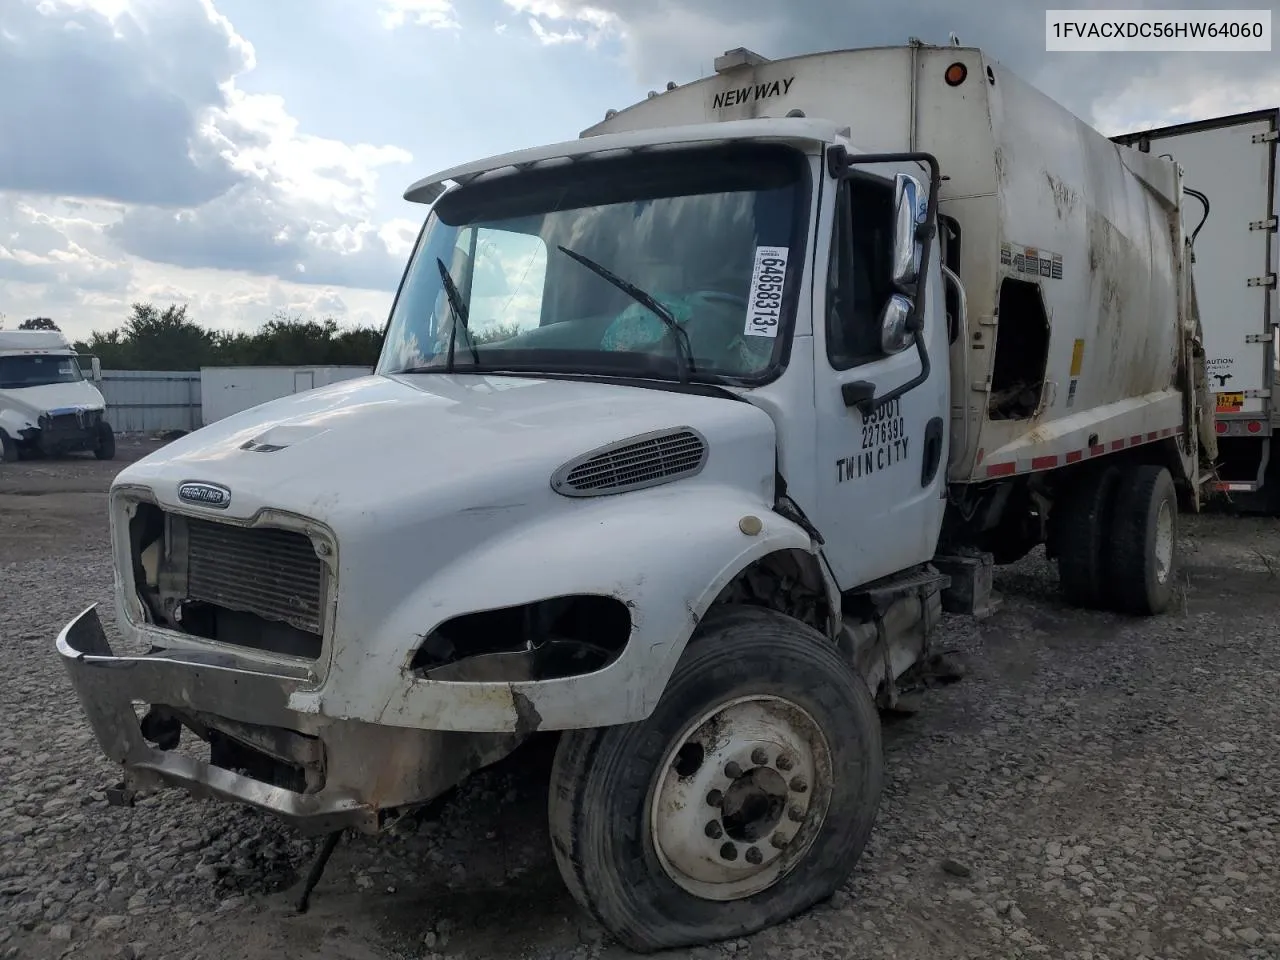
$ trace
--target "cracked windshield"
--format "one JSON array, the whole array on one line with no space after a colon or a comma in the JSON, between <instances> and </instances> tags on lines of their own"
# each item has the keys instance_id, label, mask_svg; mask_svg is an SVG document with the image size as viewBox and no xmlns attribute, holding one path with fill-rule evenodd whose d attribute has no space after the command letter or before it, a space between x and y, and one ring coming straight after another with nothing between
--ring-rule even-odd
<instances>
[{"instance_id":1,"label":"cracked windshield","mask_svg":"<svg viewBox=\"0 0 1280 960\"><path fill-rule=\"evenodd\" d=\"M415 253L394 310L379 373L472 370L563 373L748 381L767 373L778 353L790 303L788 264L802 223L806 162L800 154L784 149L739 148L672 157L583 162L572 169L521 174L454 191L438 201Z\"/></svg>"}]
</instances>

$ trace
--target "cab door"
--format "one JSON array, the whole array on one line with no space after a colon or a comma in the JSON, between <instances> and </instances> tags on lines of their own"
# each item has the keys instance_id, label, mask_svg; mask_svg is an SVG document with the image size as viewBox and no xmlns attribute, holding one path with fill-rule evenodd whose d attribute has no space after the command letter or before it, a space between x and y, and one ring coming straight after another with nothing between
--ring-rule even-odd
<instances>
[{"instance_id":1,"label":"cab door","mask_svg":"<svg viewBox=\"0 0 1280 960\"><path fill-rule=\"evenodd\" d=\"M927 196L917 163L898 164L911 177L896 179L893 164L853 167L837 181L825 286L815 290L814 341L818 517L811 517L826 541L824 550L840 589L849 589L931 560L935 552L945 506L949 416L949 340L935 229L925 276L906 284L895 283L895 273L902 275L902 252L918 263L923 245L898 247L899 261L895 268L895 235L910 236L915 225L924 221ZM915 297L924 296L922 337L928 358L927 371L913 336L902 336L902 321ZM859 408L924 375L923 381L876 409Z\"/></svg>"}]
</instances>

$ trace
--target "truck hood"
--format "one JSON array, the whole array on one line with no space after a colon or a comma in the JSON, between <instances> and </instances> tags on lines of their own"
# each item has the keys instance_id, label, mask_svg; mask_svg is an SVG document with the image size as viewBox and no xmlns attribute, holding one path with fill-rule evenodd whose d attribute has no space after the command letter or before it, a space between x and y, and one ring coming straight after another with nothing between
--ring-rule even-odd
<instances>
[{"instance_id":1,"label":"truck hood","mask_svg":"<svg viewBox=\"0 0 1280 960\"><path fill-rule=\"evenodd\" d=\"M177 440L121 471L114 484L148 486L162 505L192 510L177 498L178 486L191 480L219 484L232 491L228 507L208 510L210 516L249 518L265 507L291 511L337 528L357 523L367 528L461 511L533 507L536 499L559 498L550 489L550 475L565 462L605 444L661 429L693 426L706 437L711 451L703 476L724 472L724 482L734 483L735 447L747 442L755 451L774 442L772 419L755 406L722 398L619 385L499 376L426 374L395 377L368 376L274 400L214 423Z\"/></svg>"},{"instance_id":2,"label":"truck hood","mask_svg":"<svg viewBox=\"0 0 1280 960\"><path fill-rule=\"evenodd\" d=\"M96 387L89 380L69 383L59 383L8 389L0 389L0 408L6 408L18 413L30 420L34 426L40 415L47 413L52 414L85 410L103 410L104 399Z\"/></svg>"}]
</instances>

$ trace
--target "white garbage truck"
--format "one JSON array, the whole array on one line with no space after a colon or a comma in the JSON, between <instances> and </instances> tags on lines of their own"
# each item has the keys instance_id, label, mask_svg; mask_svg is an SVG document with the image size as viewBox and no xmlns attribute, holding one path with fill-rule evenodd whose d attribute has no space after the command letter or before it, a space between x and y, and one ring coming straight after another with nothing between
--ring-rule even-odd
<instances>
[{"instance_id":1,"label":"white garbage truck","mask_svg":"<svg viewBox=\"0 0 1280 960\"><path fill-rule=\"evenodd\" d=\"M1280 455L1272 441L1280 427L1277 390L1280 385L1280 354L1277 329L1280 324L1280 244L1277 239L1280 220L1280 107L1133 132L1112 139L1133 149L1171 158L1184 170L1186 192L1197 198L1198 211L1188 210L1196 243L1194 269L1210 386L1216 397L1216 424L1219 456L1213 488L1242 508L1280 515Z\"/></svg>"},{"instance_id":2,"label":"white garbage truck","mask_svg":"<svg viewBox=\"0 0 1280 960\"><path fill-rule=\"evenodd\" d=\"M549 785L550 842L568 888L618 941L640 952L740 936L784 920L831 895L851 874L876 820L884 768L879 716L931 664L942 612L990 613L992 569L1045 544L1073 605L1158 616L1177 598L1178 509L1197 509L1214 438L1175 163L1116 145L976 49L913 44L770 60L740 49L719 58L714 76L654 95L568 141L461 164L412 184L405 197L431 206L402 276L374 374L248 409L187 435L121 471L109 493L119 646L91 606L63 629L55 644L105 754L124 771L121 796L159 784L255 807L312 833L377 832L541 732L558 738Z\"/></svg>"},{"instance_id":3,"label":"white garbage truck","mask_svg":"<svg viewBox=\"0 0 1280 960\"><path fill-rule=\"evenodd\" d=\"M106 402L95 382L102 379L97 358L90 358L90 376L80 366L78 355L66 336L57 330L0 330L0 460L13 463L27 454L59 455L76 452L92 452L98 459L109 460L115 456L115 436L106 416Z\"/></svg>"}]
</instances>

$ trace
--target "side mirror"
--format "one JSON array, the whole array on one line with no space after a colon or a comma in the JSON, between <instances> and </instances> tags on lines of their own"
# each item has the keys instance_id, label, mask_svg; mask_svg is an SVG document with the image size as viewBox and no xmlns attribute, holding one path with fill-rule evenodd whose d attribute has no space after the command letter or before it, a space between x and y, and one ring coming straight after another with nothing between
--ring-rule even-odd
<instances>
[{"instance_id":1,"label":"side mirror","mask_svg":"<svg viewBox=\"0 0 1280 960\"><path fill-rule=\"evenodd\" d=\"M907 328L913 307L912 299L902 294L893 294L887 302L881 313L880 336L881 347L885 354L891 355L901 352L914 343L914 333Z\"/></svg>"},{"instance_id":2,"label":"side mirror","mask_svg":"<svg viewBox=\"0 0 1280 960\"><path fill-rule=\"evenodd\" d=\"M91 360L91 374L93 381L98 382L102 381L102 371L100 358L95 356L90 358Z\"/></svg>"},{"instance_id":3,"label":"side mirror","mask_svg":"<svg viewBox=\"0 0 1280 960\"><path fill-rule=\"evenodd\" d=\"M908 288L917 281L923 252L922 245L917 238L917 228L924 220L927 210L927 195L917 179L907 174L898 173L895 177L895 196L893 254L893 283L900 288Z\"/></svg>"}]
</instances>

